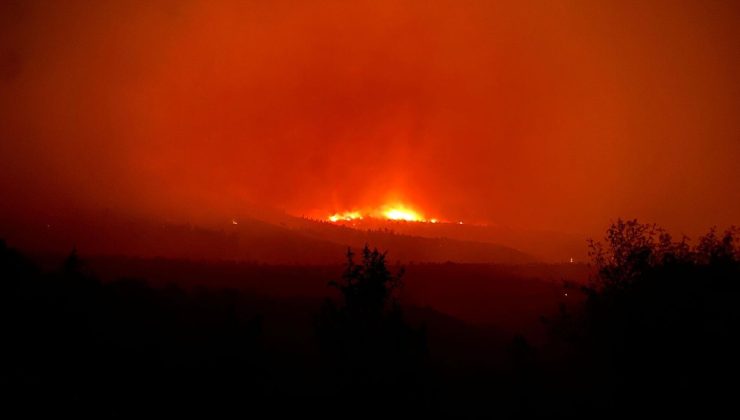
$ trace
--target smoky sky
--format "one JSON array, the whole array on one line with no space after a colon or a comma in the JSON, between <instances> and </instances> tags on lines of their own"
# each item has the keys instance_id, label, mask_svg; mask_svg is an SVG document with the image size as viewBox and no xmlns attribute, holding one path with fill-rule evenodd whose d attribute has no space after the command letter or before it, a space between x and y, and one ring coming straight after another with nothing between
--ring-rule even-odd
<instances>
[{"instance_id":1,"label":"smoky sky","mask_svg":"<svg viewBox=\"0 0 740 420\"><path fill-rule=\"evenodd\" d=\"M279 208L293 214L320 214L399 201L416 207L431 217L578 232L600 230L615 217L635 217L687 232L738 222L740 166L740 34L738 9L732 2L654 2L279 1L17 2L0 5L0 191L5 209L106 208L146 215L193 220L230 216L251 205Z\"/></svg>"}]
</instances>

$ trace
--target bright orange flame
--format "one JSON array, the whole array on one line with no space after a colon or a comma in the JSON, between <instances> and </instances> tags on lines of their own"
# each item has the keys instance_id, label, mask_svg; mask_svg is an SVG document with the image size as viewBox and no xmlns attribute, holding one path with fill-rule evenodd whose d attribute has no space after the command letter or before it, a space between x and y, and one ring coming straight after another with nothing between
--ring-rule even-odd
<instances>
[{"instance_id":1,"label":"bright orange flame","mask_svg":"<svg viewBox=\"0 0 740 420\"><path fill-rule=\"evenodd\" d=\"M332 222L343 221L350 221L358 219L362 219L363 217L360 212L355 211L351 212L337 213L327 219Z\"/></svg>"},{"instance_id":2,"label":"bright orange flame","mask_svg":"<svg viewBox=\"0 0 740 420\"><path fill-rule=\"evenodd\" d=\"M425 220L420 214L415 211L406 208L400 207L401 208L391 208L384 211L383 214L386 218L390 220L403 221L415 221L420 222Z\"/></svg>"},{"instance_id":3,"label":"bright orange flame","mask_svg":"<svg viewBox=\"0 0 740 420\"><path fill-rule=\"evenodd\" d=\"M359 211L351 211L333 214L326 219L333 222L361 220L366 216L374 218L391 220L395 221L422 222L438 223L439 219L425 219L423 215L417 211L403 205L385 205L375 210L367 211L364 215Z\"/></svg>"}]
</instances>

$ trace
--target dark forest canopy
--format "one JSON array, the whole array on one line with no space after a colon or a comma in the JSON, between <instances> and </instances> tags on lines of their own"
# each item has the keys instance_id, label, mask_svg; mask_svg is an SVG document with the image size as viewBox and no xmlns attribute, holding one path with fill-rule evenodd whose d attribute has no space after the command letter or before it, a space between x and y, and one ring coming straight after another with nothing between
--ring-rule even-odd
<instances>
[{"instance_id":1,"label":"dark forest canopy","mask_svg":"<svg viewBox=\"0 0 740 420\"><path fill-rule=\"evenodd\" d=\"M154 409L186 413L325 412L357 411L359 416L396 410L411 414L511 416L526 414L586 416L633 412L641 407L679 413L691 409L704 413L730 407L734 397L727 384L737 375L740 262L737 230L711 231L692 245L685 239L675 240L657 226L619 220L609 228L605 240L590 244L596 272L590 285L565 289L585 297L555 313L542 313L551 338L538 346L519 336L513 338L401 304L394 296L404 274L389 270L383 253L365 247L358 262L350 251L343 275L324 286L328 296L333 288L341 293L328 301L312 300L300 303L282 298L269 303L242 292L204 288L154 287L143 280L127 279L100 283L85 267L85 259L73 252L56 271L44 272L17 250L0 243L0 297L3 344L0 360L7 407L124 415ZM490 348L489 362L466 358L478 348ZM285 329L292 319L314 320Z\"/></svg>"}]
</instances>

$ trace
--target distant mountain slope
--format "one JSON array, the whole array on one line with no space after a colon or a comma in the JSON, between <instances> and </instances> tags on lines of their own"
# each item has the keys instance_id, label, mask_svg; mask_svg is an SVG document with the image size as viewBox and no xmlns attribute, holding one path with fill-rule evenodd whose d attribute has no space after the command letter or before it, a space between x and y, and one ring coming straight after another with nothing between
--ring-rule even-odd
<instances>
[{"instance_id":1,"label":"distant mountain slope","mask_svg":"<svg viewBox=\"0 0 740 420\"><path fill-rule=\"evenodd\" d=\"M552 231L517 229L498 226L449 223L422 223L373 219L333 222L326 222L301 218L292 218L288 216L279 220L284 226L291 226L312 232L322 237L334 238L340 231L331 228L344 227L362 231L387 231L402 235L426 238L446 238L460 241L489 243L518 250L539 260L556 263L569 262L571 258L577 261L585 261L587 256L586 237Z\"/></svg>"},{"instance_id":2,"label":"distant mountain slope","mask_svg":"<svg viewBox=\"0 0 740 420\"><path fill-rule=\"evenodd\" d=\"M328 226L320 229L315 227L299 229L298 232L311 237L357 247L361 246L366 243L384 250L392 251L391 259L403 261L434 262L444 262L448 261L472 263L499 263L518 264L534 262L535 258L513 248L491 243L451 239L443 237L422 237L402 234L389 230L361 230L338 226Z\"/></svg>"},{"instance_id":3,"label":"distant mountain slope","mask_svg":"<svg viewBox=\"0 0 740 420\"><path fill-rule=\"evenodd\" d=\"M116 215L108 211L91 214L78 214L62 218L46 217L42 219L31 218L23 221L0 221L0 236L22 248L37 251L64 253L76 246L85 255L124 255L212 260L231 259L276 264L322 264L342 262L347 247L359 248L366 244L384 250L390 250L393 261L484 263L505 263L514 264L532 262L534 258L515 249L491 243L468 241L443 238L426 238L401 234L388 230L360 230L297 218L268 222L245 217L226 223L204 227Z\"/></svg>"},{"instance_id":4,"label":"distant mountain slope","mask_svg":"<svg viewBox=\"0 0 740 420\"><path fill-rule=\"evenodd\" d=\"M4 220L0 222L0 236L20 247L30 250L57 253L65 253L75 247L82 253L88 255L122 255L152 257L184 258L199 260L239 260L289 264L294 263L326 263L341 262L345 246L305 236L278 226L255 220L245 220L238 224L213 227L202 227L171 222L157 222L147 219L123 216L104 212L92 214L78 214L62 218L46 217L41 220L27 220L8 223Z\"/></svg>"}]
</instances>

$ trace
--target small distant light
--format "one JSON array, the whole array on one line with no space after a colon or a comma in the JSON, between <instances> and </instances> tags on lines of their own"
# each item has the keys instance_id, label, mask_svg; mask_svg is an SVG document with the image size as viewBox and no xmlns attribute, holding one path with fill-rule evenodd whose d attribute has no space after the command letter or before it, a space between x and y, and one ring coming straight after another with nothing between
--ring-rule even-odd
<instances>
[{"instance_id":1,"label":"small distant light","mask_svg":"<svg viewBox=\"0 0 740 420\"><path fill-rule=\"evenodd\" d=\"M438 220L436 219L431 219L430 222L434 224L438 223Z\"/></svg>"},{"instance_id":2,"label":"small distant light","mask_svg":"<svg viewBox=\"0 0 740 420\"><path fill-rule=\"evenodd\" d=\"M463 224L463 221L459 221L458 224L461 225Z\"/></svg>"},{"instance_id":3,"label":"small distant light","mask_svg":"<svg viewBox=\"0 0 740 420\"><path fill-rule=\"evenodd\" d=\"M574 263L574 259L571 257L569 262L572 263Z\"/></svg>"},{"instance_id":4,"label":"small distant light","mask_svg":"<svg viewBox=\"0 0 740 420\"><path fill-rule=\"evenodd\" d=\"M236 219L232 219L232 223L233 225L237 225L238 223Z\"/></svg>"},{"instance_id":5,"label":"small distant light","mask_svg":"<svg viewBox=\"0 0 740 420\"><path fill-rule=\"evenodd\" d=\"M566 293L565 291L564 296L567 297L568 295L567 291Z\"/></svg>"}]
</instances>

